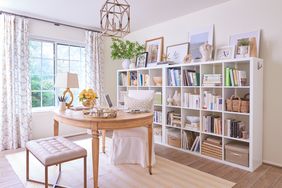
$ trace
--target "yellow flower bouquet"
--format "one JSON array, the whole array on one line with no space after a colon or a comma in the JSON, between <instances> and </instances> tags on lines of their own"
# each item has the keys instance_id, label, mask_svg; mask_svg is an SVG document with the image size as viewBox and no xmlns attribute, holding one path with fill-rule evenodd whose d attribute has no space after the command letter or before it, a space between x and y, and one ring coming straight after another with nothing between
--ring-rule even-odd
<instances>
[{"instance_id":1,"label":"yellow flower bouquet","mask_svg":"<svg viewBox=\"0 0 282 188\"><path fill-rule=\"evenodd\" d=\"M95 93L94 90L87 88L83 90L82 90L79 95L79 101L82 102L83 106L93 108L96 103L96 99L98 98L97 95L96 91Z\"/></svg>"}]
</instances>

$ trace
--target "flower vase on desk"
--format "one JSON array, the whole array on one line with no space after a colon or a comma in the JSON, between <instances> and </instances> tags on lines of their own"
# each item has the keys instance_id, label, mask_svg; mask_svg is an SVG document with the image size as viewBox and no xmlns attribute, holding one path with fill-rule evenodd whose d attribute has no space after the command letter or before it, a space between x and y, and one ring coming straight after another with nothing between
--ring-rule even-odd
<instances>
[{"instance_id":1,"label":"flower vase on desk","mask_svg":"<svg viewBox=\"0 0 282 188\"><path fill-rule=\"evenodd\" d=\"M65 112L66 110L66 103L64 102L59 102L59 111L61 112Z\"/></svg>"}]
</instances>

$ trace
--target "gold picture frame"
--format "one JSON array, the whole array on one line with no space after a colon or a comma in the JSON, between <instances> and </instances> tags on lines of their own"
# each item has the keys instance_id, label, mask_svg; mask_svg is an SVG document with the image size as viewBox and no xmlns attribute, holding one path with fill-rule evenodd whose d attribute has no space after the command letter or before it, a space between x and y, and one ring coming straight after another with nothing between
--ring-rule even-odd
<instances>
[{"instance_id":1,"label":"gold picture frame","mask_svg":"<svg viewBox=\"0 0 282 188\"><path fill-rule=\"evenodd\" d=\"M163 51L164 41L164 37L157 37L159 38L150 39L145 41L145 51L148 52L148 60L147 65L148 67L156 65L158 61L159 62L162 61Z\"/></svg>"}]
</instances>

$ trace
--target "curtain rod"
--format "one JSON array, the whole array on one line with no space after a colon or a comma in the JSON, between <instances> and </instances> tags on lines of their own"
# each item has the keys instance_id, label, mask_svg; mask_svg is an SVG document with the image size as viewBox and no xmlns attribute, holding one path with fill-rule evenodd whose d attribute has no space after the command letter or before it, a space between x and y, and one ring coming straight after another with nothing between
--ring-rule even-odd
<instances>
[{"instance_id":1,"label":"curtain rod","mask_svg":"<svg viewBox=\"0 0 282 188\"><path fill-rule=\"evenodd\" d=\"M62 23L58 22L56 22L49 20L33 17L19 14L17 14L13 13L0 10L0 14L8 14L16 16L19 16L24 18L31 19L35 20L49 23L53 24L57 26L61 26L59 25L63 26L79 29L86 30L94 32L101 33L101 31L88 28L78 26L67 24Z\"/></svg>"}]
</instances>

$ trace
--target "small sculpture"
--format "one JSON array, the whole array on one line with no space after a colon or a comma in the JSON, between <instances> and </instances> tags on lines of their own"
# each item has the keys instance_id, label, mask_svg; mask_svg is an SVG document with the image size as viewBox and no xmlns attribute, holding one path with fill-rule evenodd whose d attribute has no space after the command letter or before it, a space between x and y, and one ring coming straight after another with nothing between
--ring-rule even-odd
<instances>
[{"instance_id":1,"label":"small sculpture","mask_svg":"<svg viewBox=\"0 0 282 188\"><path fill-rule=\"evenodd\" d=\"M192 55L190 54L188 54L184 57L183 62L184 64L189 63L193 62L192 61Z\"/></svg>"},{"instance_id":2,"label":"small sculpture","mask_svg":"<svg viewBox=\"0 0 282 188\"><path fill-rule=\"evenodd\" d=\"M176 89L173 97L173 105L178 106L182 105L181 104L181 97L180 92L179 94L177 90Z\"/></svg>"},{"instance_id":3,"label":"small sculpture","mask_svg":"<svg viewBox=\"0 0 282 188\"><path fill-rule=\"evenodd\" d=\"M206 42L202 45L201 45L199 49L202 56L201 62L202 61L210 61L212 58L212 53L213 49L212 45L211 45Z\"/></svg>"},{"instance_id":4,"label":"small sculpture","mask_svg":"<svg viewBox=\"0 0 282 188\"><path fill-rule=\"evenodd\" d=\"M167 99L168 105L171 106L173 105L173 99L170 94L169 97Z\"/></svg>"}]
</instances>

